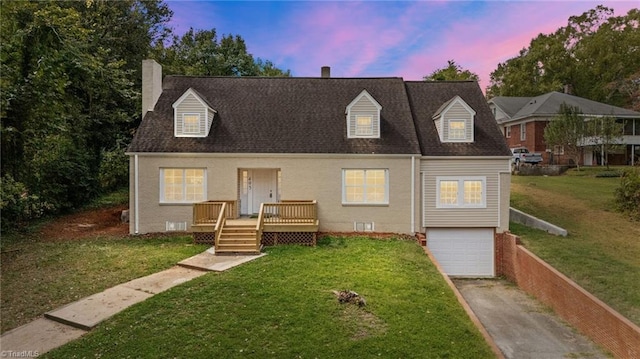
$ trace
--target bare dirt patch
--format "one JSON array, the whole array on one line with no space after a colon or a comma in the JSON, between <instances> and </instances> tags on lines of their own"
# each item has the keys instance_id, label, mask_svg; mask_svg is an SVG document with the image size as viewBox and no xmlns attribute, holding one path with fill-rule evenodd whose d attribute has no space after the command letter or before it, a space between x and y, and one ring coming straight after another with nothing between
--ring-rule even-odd
<instances>
[{"instance_id":1,"label":"bare dirt patch","mask_svg":"<svg viewBox=\"0 0 640 359\"><path fill-rule=\"evenodd\" d=\"M128 235L129 231L129 223L121 223L121 212L127 208L126 204L112 207L88 210L60 217L53 221L44 225L40 231L41 239L45 241L73 240L103 236L108 236L123 237Z\"/></svg>"}]
</instances>

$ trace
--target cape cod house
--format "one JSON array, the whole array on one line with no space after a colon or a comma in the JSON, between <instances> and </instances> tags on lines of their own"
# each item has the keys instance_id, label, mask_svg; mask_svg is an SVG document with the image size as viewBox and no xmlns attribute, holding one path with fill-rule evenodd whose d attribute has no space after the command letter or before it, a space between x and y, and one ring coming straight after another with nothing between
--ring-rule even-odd
<instances>
[{"instance_id":1,"label":"cape cod house","mask_svg":"<svg viewBox=\"0 0 640 359\"><path fill-rule=\"evenodd\" d=\"M248 221L259 244L290 240L317 232L386 232L408 234L425 233L429 247L449 275L493 276L495 272L494 243L496 234L509 230L510 151L476 82L441 82L405 81L401 78L331 78L326 67L319 78L213 77L162 76L161 66L151 59L143 61L143 119L128 150L131 169L130 232L134 234L175 230L214 231L224 239L216 239L216 251L223 250L222 241L242 232L239 222ZM208 203L213 212L202 215ZM198 222L203 215L211 222Z\"/></svg>"},{"instance_id":2,"label":"cape cod house","mask_svg":"<svg viewBox=\"0 0 640 359\"><path fill-rule=\"evenodd\" d=\"M605 154L598 145L586 143L584 147L583 157L581 163L588 166L608 163L614 165L636 165L640 158L640 113L630 110L614 106L568 94L553 91L536 97L518 97L498 96L489 100L489 105L502 132L510 148L525 147L531 152L541 153L544 164L565 164L569 161L564 155L564 148L560 146L547 146L544 140L544 130L548 122L553 120L558 114L563 103L580 109L585 120L603 117L612 117L623 124L623 132L619 148L612 153Z\"/></svg>"}]
</instances>

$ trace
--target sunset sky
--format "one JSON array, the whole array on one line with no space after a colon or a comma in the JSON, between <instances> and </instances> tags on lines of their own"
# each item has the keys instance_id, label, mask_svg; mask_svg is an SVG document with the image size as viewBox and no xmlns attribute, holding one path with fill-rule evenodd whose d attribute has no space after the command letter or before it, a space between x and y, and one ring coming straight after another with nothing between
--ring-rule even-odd
<instances>
[{"instance_id":1,"label":"sunset sky","mask_svg":"<svg viewBox=\"0 0 640 359\"><path fill-rule=\"evenodd\" d=\"M420 80L434 70L446 66L449 58L479 75L482 90L489 84L489 75L499 63L516 56L538 33L549 33L567 24L569 16L578 15L601 4L614 9L616 15L625 15L630 8L638 7L639 1L471 1L278 1L166 1L174 13L171 25L175 33L182 34L190 28L209 30L215 28L219 37L228 34L240 35L244 38L249 52L255 57L272 61L278 68L291 70L292 76L320 76L320 66L331 66L331 77L402 77L406 80Z\"/></svg>"}]
</instances>

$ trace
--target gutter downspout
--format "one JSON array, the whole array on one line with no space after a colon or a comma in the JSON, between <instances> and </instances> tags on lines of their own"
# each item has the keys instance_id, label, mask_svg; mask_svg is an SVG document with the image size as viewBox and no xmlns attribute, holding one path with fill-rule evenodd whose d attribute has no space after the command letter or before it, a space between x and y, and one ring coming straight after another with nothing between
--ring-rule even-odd
<instances>
[{"instance_id":1,"label":"gutter downspout","mask_svg":"<svg viewBox=\"0 0 640 359\"><path fill-rule=\"evenodd\" d=\"M134 222L134 234L139 234L139 178L138 165L139 167L138 161L138 157L137 153L134 157L134 214L135 217Z\"/></svg>"},{"instance_id":2,"label":"gutter downspout","mask_svg":"<svg viewBox=\"0 0 640 359\"><path fill-rule=\"evenodd\" d=\"M411 229L410 233L414 234L415 232L415 156L412 156L411 159Z\"/></svg>"}]
</instances>

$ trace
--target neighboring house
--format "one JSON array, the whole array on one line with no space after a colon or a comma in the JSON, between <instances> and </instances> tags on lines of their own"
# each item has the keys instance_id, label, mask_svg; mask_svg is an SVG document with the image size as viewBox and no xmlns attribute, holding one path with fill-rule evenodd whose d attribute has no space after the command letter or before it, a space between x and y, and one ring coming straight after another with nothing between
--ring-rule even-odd
<instances>
[{"instance_id":1,"label":"neighboring house","mask_svg":"<svg viewBox=\"0 0 640 359\"><path fill-rule=\"evenodd\" d=\"M494 276L494 236L509 229L510 153L477 82L412 82L397 78L331 78L324 67L323 77L311 78L167 76L162 80L161 67L153 60L143 61L143 119L129 148L131 172L130 232L134 234L179 229L190 230L193 203L209 200L235 201L242 216L258 214L262 203L310 200L317 201L318 230L324 232L379 232L426 235L428 245L450 275Z\"/></svg>"},{"instance_id":2,"label":"neighboring house","mask_svg":"<svg viewBox=\"0 0 640 359\"><path fill-rule=\"evenodd\" d=\"M535 97L496 97L489 100L489 105L499 126L510 148L527 147L530 152L540 152L544 159L543 163L565 164L569 161L564 155L564 149L560 146L548 147L544 140L544 130L548 122L558 115L560 108L563 103L580 109L585 119L603 117L613 117L624 124L624 133L620 142L620 149L610 154L608 160L609 164L636 164L640 155L640 113L571 95L557 92L552 92ZM599 146L586 146L581 164L588 165L604 164L603 154Z\"/></svg>"}]
</instances>

